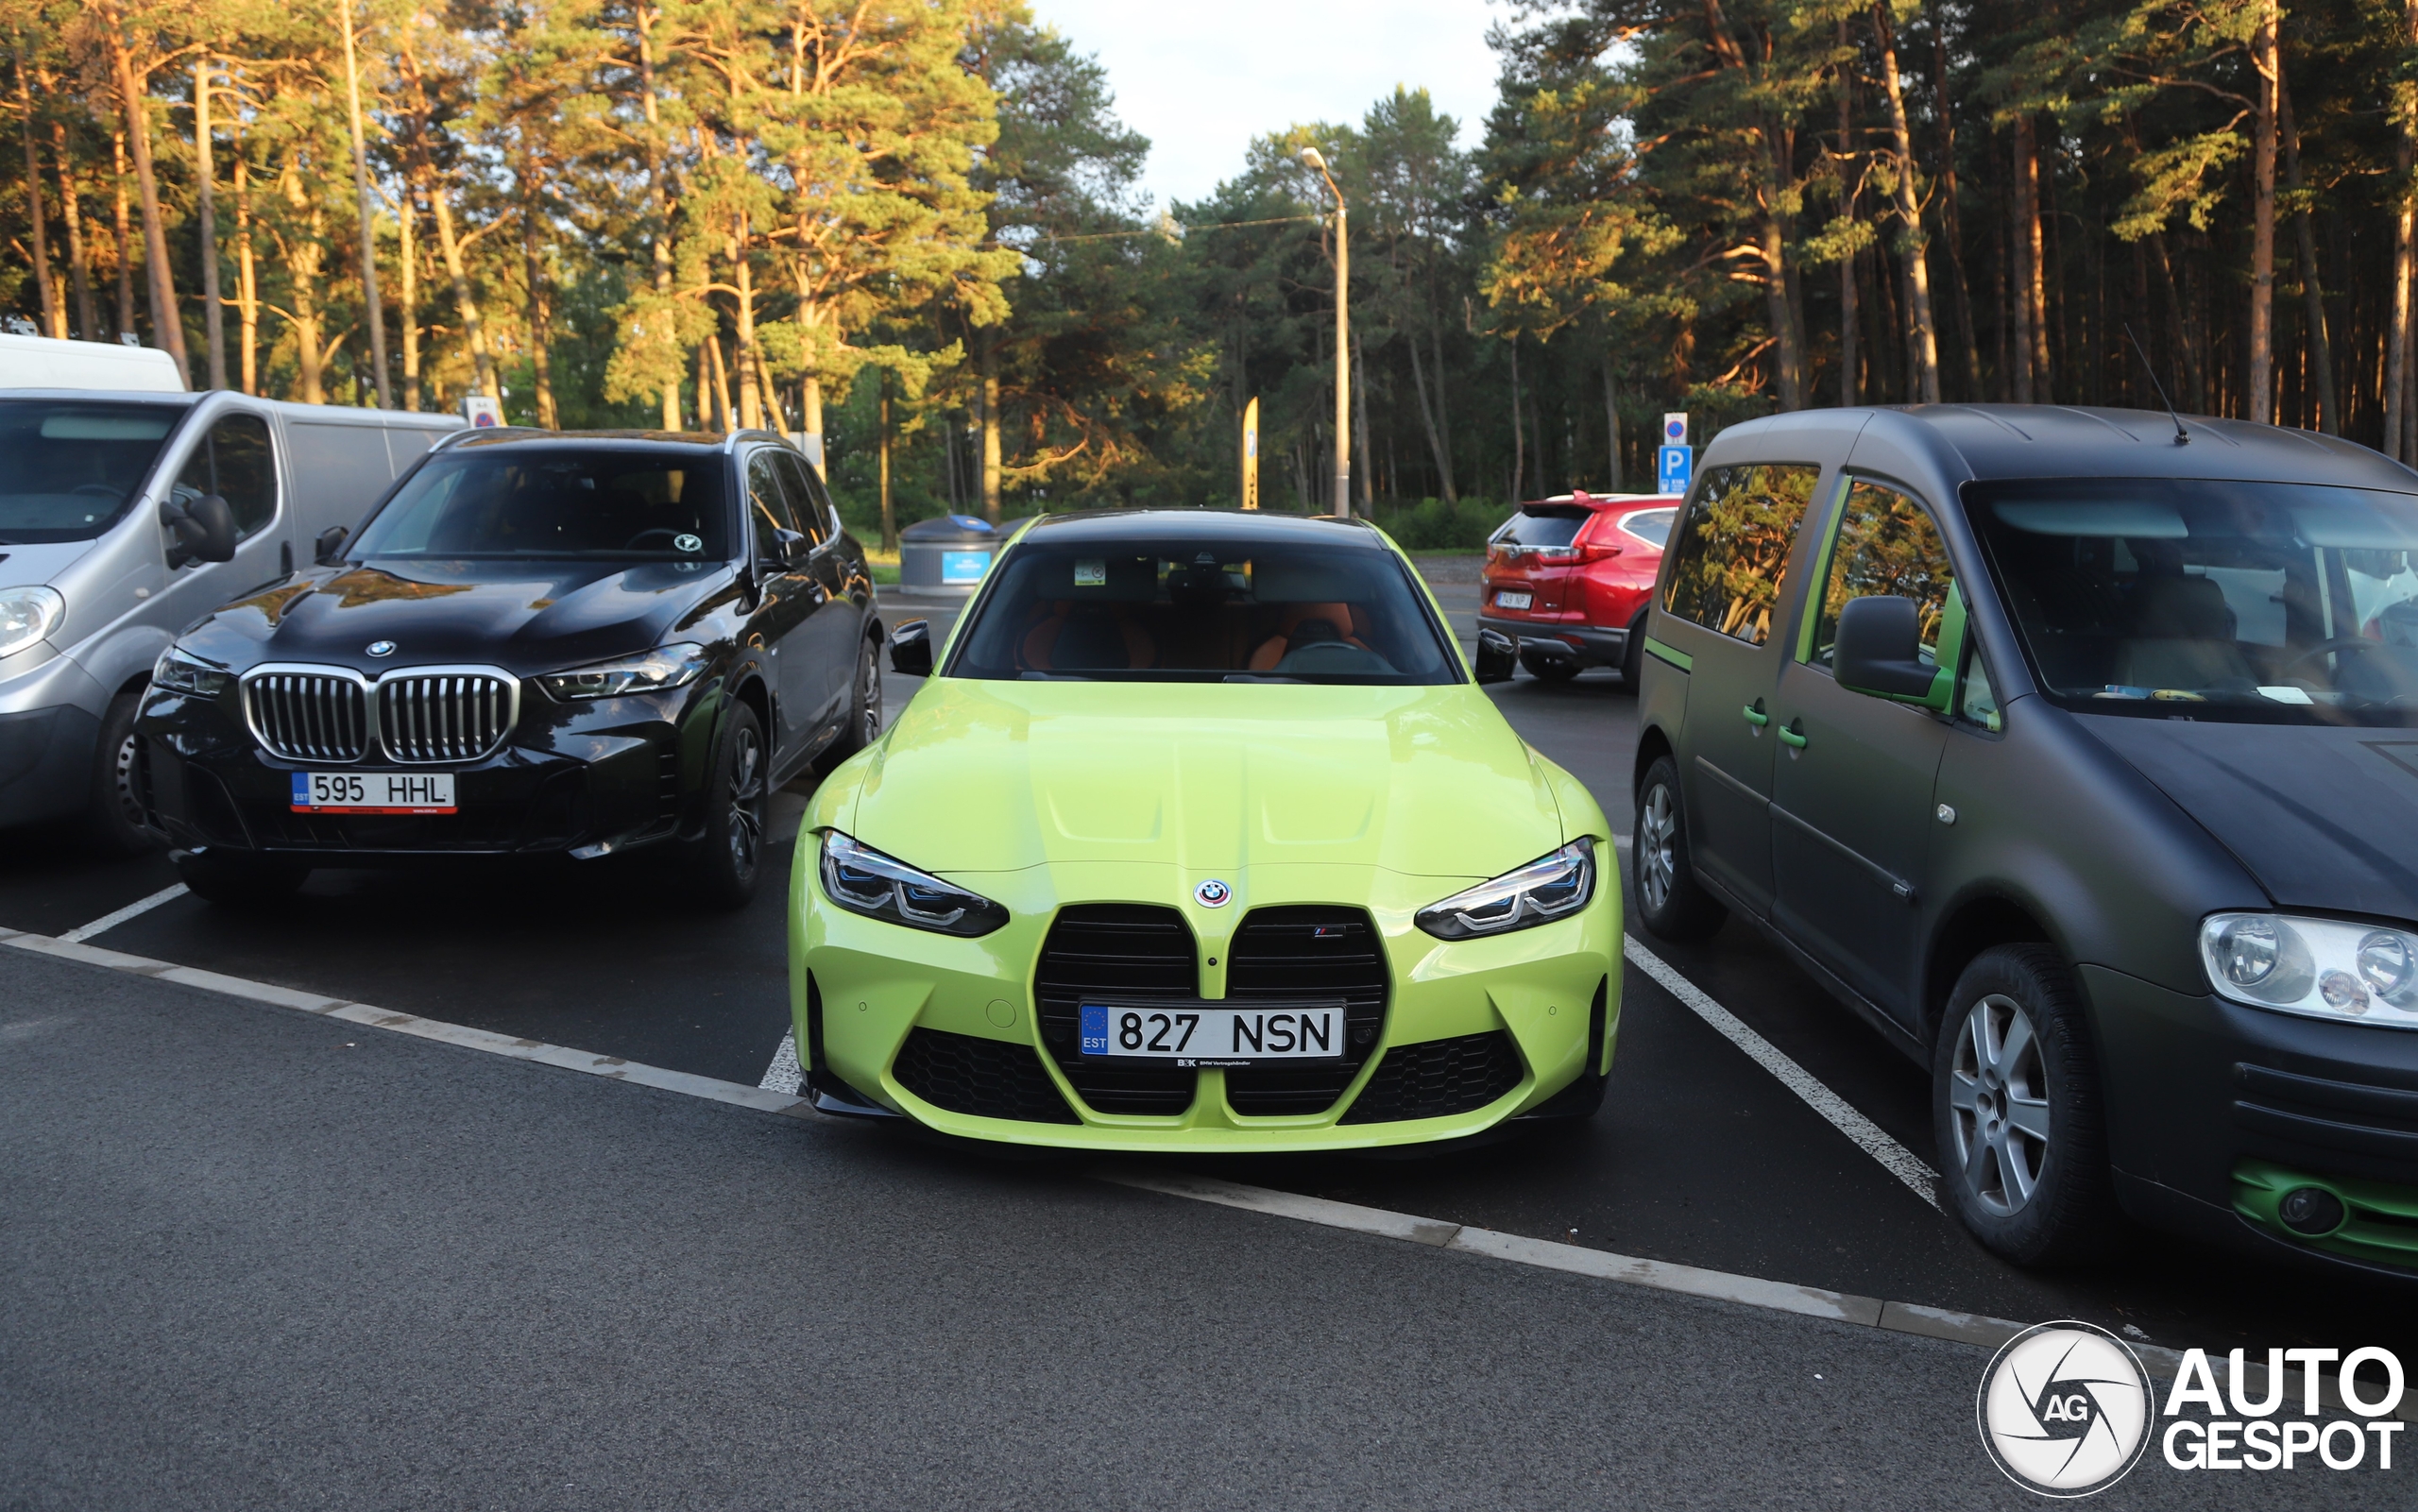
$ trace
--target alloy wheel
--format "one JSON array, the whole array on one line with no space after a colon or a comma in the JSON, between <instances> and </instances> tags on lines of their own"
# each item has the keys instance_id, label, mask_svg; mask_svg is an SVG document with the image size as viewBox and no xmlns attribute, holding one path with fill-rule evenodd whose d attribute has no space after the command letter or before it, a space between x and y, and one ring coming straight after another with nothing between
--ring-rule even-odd
<instances>
[{"instance_id":1,"label":"alloy wheel","mask_svg":"<svg viewBox=\"0 0 2418 1512\"><path fill-rule=\"evenodd\" d=\"M2010 1216L2028 1206L2039 1185L2050 1151L2052 1130L2047 1080L2038 1036L2027 1011L2013 997L1993 993L1976 1001L1958 1028L1948 1091L1959 1179L1984 1210L2000 1217Z\"/></svg>"},{"instance_id":2,"label":"alloy wheel","mask_svg":"<svg viewBox=\"0 0 2418 1512\"><path fill-rule=\"evenodd\" d=\"M1677 823L1672 793L1668 787L1659 783L1648 790L1641 814L1636 858L1640 882L1648 909L1659 910L1668 903L1675 884Z\"/></svg>"},{"instance_id":3,"label":"alloy wheel","mask_svg":"<svg viewBox=\"0 0 2418 1512\"><path fill-rule=\"evenodd\" d=\"M729 765L729 799L728 841L735 867L742 873L754 869L760 846L764 819L762 811L765 794L762 748L759 736L752 726L743 723L734 730Z\"/></svg>"},{"instance_id":4,"label":"alloy wheel","mask_svg":"<svg viewBox=\"0 0 2418 1512\"><path fill-rule=\"evenodd\" d=\"M870 745L879 739L882 729L882 685L878 662L869 642L861 654L860 670L861 722L859 733L860 745Z\"/></svg>"},{"instance_id":5,"label":"alloy wheel","mask_svg":"<svg viewBox=\"0 0 2418 1512\"><path fill-rule=\"evenodd\" d=\"M136 790L136 771L138 759L138 738L130 733L121 743L112 759L111 770L111 791L119 811L128 824L139 826L145 823L145 817L139 795Z\"/></svg>"}]
</instances>

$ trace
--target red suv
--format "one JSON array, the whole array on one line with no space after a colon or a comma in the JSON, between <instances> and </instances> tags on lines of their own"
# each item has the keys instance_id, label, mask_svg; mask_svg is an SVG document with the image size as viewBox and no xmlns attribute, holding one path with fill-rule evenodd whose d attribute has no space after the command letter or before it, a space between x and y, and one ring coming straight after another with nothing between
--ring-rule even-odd
<instances>
[{"instance_id":1,"label":"red suv","mask_svg":"<svg viewBox=\"0 0 2418 1512\"><path fill-rule=\"evenodd\" d=\"M1589 666L1619 666L1626 688L1637 688L1644 615L1680 498L1661 495L1596 495L1575 492L1524 504L1489 541L1478 624L1510 637L1519 644L1521 664L1540 679L1563 682Z\"/></svg>"}]
</instances>

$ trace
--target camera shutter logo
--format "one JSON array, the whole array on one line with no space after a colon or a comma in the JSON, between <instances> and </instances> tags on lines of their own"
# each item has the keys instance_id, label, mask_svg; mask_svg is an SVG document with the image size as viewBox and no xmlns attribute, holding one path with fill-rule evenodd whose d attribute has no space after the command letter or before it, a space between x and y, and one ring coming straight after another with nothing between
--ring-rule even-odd
<instances>
[{"instance_id":1,"label":"camera shutter logo","mask_svg":"<svg viewBox=\"0 0 2418 1512\"><path fill-rule=\"evenodd\" d=\"M2089 1495L2117 1483L2140 1461L2151 1438L2153 1404L2150 1382L2138 1360L2120 1338L2092 1325L2071 1320L2036 1325L2007 1343L1988 1365L1977 1397L1977 1418L1983 1442L1999 1468L2017 1484L2044 1496L2069 1498Z\"/></svg>"}]
</instances>

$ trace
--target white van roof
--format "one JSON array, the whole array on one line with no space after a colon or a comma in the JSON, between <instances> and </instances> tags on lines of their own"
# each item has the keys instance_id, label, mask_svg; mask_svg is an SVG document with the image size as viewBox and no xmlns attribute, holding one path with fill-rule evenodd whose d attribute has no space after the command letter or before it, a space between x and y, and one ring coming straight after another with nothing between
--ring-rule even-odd
<instances>
[{"instance_id":1,"label":"white van roof","mask_svg":"<svg viewBox=\"0 0 2418 1512\"><path fill-rule=\"evenodd\" d=\"M0 333L0 390L33 389L176 393L187 392L186 381L172 354L159 349L94 342Z\"/></svg>"}]
</instances>

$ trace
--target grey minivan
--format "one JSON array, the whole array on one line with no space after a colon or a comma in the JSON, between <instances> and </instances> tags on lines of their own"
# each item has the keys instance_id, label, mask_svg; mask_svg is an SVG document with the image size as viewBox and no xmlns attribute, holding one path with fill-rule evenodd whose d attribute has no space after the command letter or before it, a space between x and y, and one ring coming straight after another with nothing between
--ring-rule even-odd
<instances>
[{"instance_id":1,"label":"grey minivan","mask_svg":"<svg viewBox=\"0 0 2418 1512\"><path fill-rule=\"evenodd\" d=\"M405 467L463 421L453 416L270 401L232 393L11 387L7 381L41 367L46 348L60 348L61 372L84 344L15 338L0 372L0 828L81 816L103 847L129 851L151 846L133 783L135 705L156 660L186 625L310 562L322 534L354 525Z\"/></svg>"},{"instance_id":2,"label":"grey minivan","mask_svg":"<svg viewBox=\"0 0 2418 1512\"><path fill-rule=\"evenodd\" d=\"M1701 938L1733 914L1769 934L1809 973L1930 1071L1943 1200L1985 1245L2020 1264L2066 1260L2096 1248L2120 1213L2273 1253L2418 1277L2418 473L2330 437L2237 422L2043 405L1800 412L1731 427L1710 446L1661 570L1648 625L1636 768L1638 912L1655 934Z\"/></svg>"}]
</instances>

